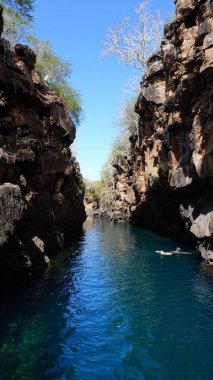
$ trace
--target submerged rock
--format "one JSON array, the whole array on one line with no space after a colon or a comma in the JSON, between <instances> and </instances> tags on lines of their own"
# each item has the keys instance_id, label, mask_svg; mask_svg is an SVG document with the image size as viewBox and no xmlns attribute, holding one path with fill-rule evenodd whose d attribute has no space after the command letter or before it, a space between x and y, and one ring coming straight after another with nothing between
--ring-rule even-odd
<instances>
[{"instance_id":1,"label":"submerged rock","mask_svg":"<svg viewBox=\"0 0 213 380\"><path fill-rule=\"evenodd\" d=\"M48 87L34 67L36 60L34 52L27 46L18 44L12 49L6 40L0 37L0 270L2 279L21 276L46 267L51 253L69 243L80 229L85 219L85 212L83 203L84 189L79 167L69 148L75 137L76 129L63 104L59 95ZM0 7L0 33L2 30L2 7Z\"/></svg>"},{"instance_id":2,"label":"submerged rock","mask_svg":"<svg viewBox=\"0 0 213 380\"><path fill-rule=\"evenodd\" d=\"M115 220L123 213L123 220L128 220L141 226L163 233L168 234L174 238L183 240L196 246L204 258L212 252L213 216L213 89L213 12L212 1L176 0L176 18L165 27L165 32L160 51L150 57L142 83L142 88L134 110L139 114L139 124L137 134L137 140L131 141L131 149L128 158L123 158L113 165L116 170L112 189L113 201L110 209L113 210Z\"/></svg>"}]
</instances>

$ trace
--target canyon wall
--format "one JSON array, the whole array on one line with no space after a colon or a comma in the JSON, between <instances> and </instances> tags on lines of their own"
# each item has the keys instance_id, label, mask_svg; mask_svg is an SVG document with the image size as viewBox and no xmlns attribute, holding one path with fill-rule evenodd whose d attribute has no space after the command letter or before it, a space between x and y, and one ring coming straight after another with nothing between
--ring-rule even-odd
<instances>
[{"instance_id":1,"label":"canyon wall","mask_svg":"<svg viewBox=\"0 0 213 380\"><path fill-rule=\"evenodd\" d=\"M17 278L30 274L45 267L52 252L63 247L71 242L74 236L80 229L85 219L85 212L83 203L84 189L79 167L69 148L75 137L75 127L64 106L59 95L50 89L45 83L40 75L34 68L36 57L34 53L29 47L19 44L15 45L12 49L6 39L0 38L0 263L1 281L12 277ZM0 31L3 27L2 10L0 7Z\"/></svg>"},{"instance_id":2,"label":"canyon wall","mask_svg":"<svg viewBox=\"0 0 213 380\"><path fill-rule=\"evenodd\" d=\"M140 226L158 231L196 246L205 260L213 258L213 97L213 2L209 0L176 0L176 17L172 22L165 26L164 37L161 44L161 49L148 59L147 70L142 80L142 87L134 110L139 114L138 133L130 137L131 149L125 157L117 158L113 164L115 170L113 184L111 191L111 204L105 212L113 220L130 221Z\"/></svg>"}]
</instances>

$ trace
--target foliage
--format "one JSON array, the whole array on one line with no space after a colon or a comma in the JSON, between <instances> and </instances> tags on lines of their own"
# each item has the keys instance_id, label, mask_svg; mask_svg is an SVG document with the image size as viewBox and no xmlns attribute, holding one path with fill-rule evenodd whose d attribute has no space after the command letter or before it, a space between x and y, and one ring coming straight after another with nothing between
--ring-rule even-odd
<instances>
[{"instance_id":1,"label":"foliage","mask_svg":"<svg viewBox=\"0 0 213 380\"><path fill-rule=\"evenodd\" d=\"M125 155L129 147L129 141L128 136L127 134L123 134L117 138L114 142L112 146L110 157L112 162L116 157L121 158Z\"/></svg>"},{"instance_id":2,"label":"foliage","mask_svg":"<svg viewBox=\"0 0 213 380\"><path fill-rule=\"evenodd\" d=\"M0 4L3 6L4 28L2 35L8 40L9 40L12 45L18 42L25 42L27 35L27 30L32 26L31 21L32 23L32 14L34 7L34 0L0 0Z\"/></svg>"},{"instance_id":3,"label":"foliage","mask_svg":"<svg viewBox=\"0 0 213 380\"><path fill-rule=\"evenodd\" d=\"M130 66L143 72L146 67L147 58L157 49L159 48L163 30L163 26L165 22L159 12L153 13L149 10L150 0L144 0L135 8L136 20L131 22L129 17L125 17L120 23L110 28L106 39L103 43L106 49L102 52L102 56L107 56L111 54L116 54L121 62L128 66Z\"/></svg>"},{"instance_id":4,"label":"foliage","mask_svg":"<svg viewBox=\"0 0 213 380\"><path fill-rule=\"evenodd\" d=\"M107 160L103 166L101 170L101 181L104 187L111 185L111 180L113 176L114 172L114 168L112 167L112 163L111 154L107 159Z\"/></svg>"},{"instance_id":5,"label":"foliage","mask_svg":"<svg viewBox=\"0 0 213 380\"><path fill-rule=\"evenodd\" d=\"M31 24L30 20L20 13L16 12L15 13L12 9L5 7L4 8L3 14L4 18L4 29L2 35L5 38L13 45L18 42L26 42L27 38L27 30L30 28Z\"/></svg>"},{"instance_id":6,"label":"foliage","mask_svg":"<svg viewBox=\"0 0 213 380\"><path fill-rule=\"evenodd\" d=\"M132 98L125 101L121 109L120 115L116 121L116 125L120 128L121 134L126 134L129 136L137 132L138 120L139 116L134 111L136 100L135 98Z\"/></svg>"},{"instance_id":7,"label":"foliage","mask_svg":"<svg viewBox=\"0 0 213 380\"><path fill-rule=\"evenodd\" d=\"M104 189L105 189L112 186L113 180L113 176L115 172L115 170L112 165L115 160L120 159L126 155L129 147L129 142L127 133L126 135L125 133L122 137L120 136L115 140L112 146L111 151L107 159L107 160L103 166L101 172L101 181L103 185Z\"/></svg>"},{"instance_id":8,"label":"foliage","mask_svg":"<svg viewBox=\"0 0 213 380\"><path fill-rule=\"evenodd\" d=\"M58 57L53 51L50 43L46 41L41 41L34 35L36 34L28 35L28 41L35 52L37 56L37 68L41 73L47 82L54 82L59 83L63 82L70 77L72 71L70 63L63 60Z\"/></svg>"},{"instance_id":9,"label":"foliage","mask_svg":"<svg viewBox=\"0 0 213 380\"><path fill-rule=\"evenodd\" d=\"M108 178L114 171L109 169L112 165L112 162L116 160L117 158L121 158L125 156L130 146L129 138L132 134L137 132L138 116L134 111L135 99L134 97L133 99L129 99L125 101L121 109L120 114L115 123L116 127L120 128L120 131L117 137L113 143L111 149L111 151L105 164L102 169L101 176L103 182L105 182L104 178Z\"/></svg>"},{"instance_id":10,"label":"foliage","mask_svg":"<svg viewBox=\"0 0 213 380\"><path fill-rule=\"evenodd\" d=\"M119 117L116 122L116 125L120 128L120 132L117 138L112 145L111 151L105 163L102 168L101 173L101 179L103 186L103 190L101 196L101 204L103 208L107 208L109 206L113 203L113 195L114 176L116 171L112 165L115 161L120 160L127 155L130 145L129 138L132 134L137 132L138 115L135 114L134 109L135 99L130 99L125 102L123 106Z\"/></svg>"},{"instance_id":11,"label":"foliage","mask_svg":"<svg viewBox=\"0 0 213 380\"><path fill-rule=\"evenodd\" d=\"M103 186L101 182L99 181L93 181L86 179L84 179L85 189L85 198L92 200L96 205L97 209L99 207L101 195L103 190Z\"/></svg>"},{"instance_id":12,"label":"foliage","mask_svg":"<svg viewBox=\"0 0 213 380\"><path fill-rule=\"evenodd\" d=\"M37 68L44 78L45 82L49 84L55 91L59 93L63 101L75 122L79 124L82 119L82 111L80 95L68 82L72 72L71 64L57 56L53 51L50 43L46 41L39 41L36 36L33 34L28 36L28 40L32 48L35 52L37 56L36 68Z\"/></svg>"},{"instance_id":13,"label":"foliage","mask_svg":"<svg viewBox=\"0 0 213 380\"><path fill-rule=\"evenodd\" d=\"M25 18L23 14L15 12L14 9L4 8L4 17L5 19L3 36L13 44L20 42L29 44L31 48L35 51L37 57L36 62L36 68L42 75L46 83L60 95L68 111L77 125L81 122L83 115L81 104L80 94L68 83L72 72L71 63L64 60L55 54L49 42L45 41L40 41L35 34L29 34L30 20Z\"/></svg>"},{"instance_id":14,"label":"foliage","mask_svg":"<svg viewBox=\"0 0 213 380\"><path fill-rule=\"evenodd\" d=\"M29 21L32 20L32 14L34 7L34 0L1 0L0 2L3 6L8 8L9 9L15 14L20 16L21 18Z\"/></svg>"},{"instance_id":15,"label":"foliage","mask_svg":"<svg viewBox=\"0 0 213 380\"><path fill-rule=\"evenodd\" d=\"M83 117L83 110L82 110L80 94L72 87L69 84L65 83L56 83L52 82L51 84L51 88L53 88L56 92L60 94L61 97L64 104L65 104L68 111L69 112L77 125L82 121Z\"/></svg>"},{"instance_id":16,"label":"foliage","mask_svg":"<svg viewBox=\"0 0 213 380\"><path fill-rule=\"evenodd\" d=\"M136 19L131 21L129 17L125 17L120 23L110 28L106 39L103 43L105 49L101 55L105 57L112 54L117 55L119 61L138 70L143 73L146 68L148 58L155 50L159 48L163 30L163 26L165 22L164 17L158 12L153 14L150 10L150 0L143 0L135 9L135 13ZM138 115L134 113L135 98L125 101L119 117L116 122L116 124L120 129L120 134L118 138L114 143L112 147L111 152L105 164L102 169L102 179L104 186L102 197L103 199L105 196L105 204L107 204L107 199L113 196L111 190L113 186L113 177L115 172L112 166L113 161L118 158L120 159L125 155L129 145L129 138L133 133L137 133L138 121Z\"/></svg>"}]
</instances>

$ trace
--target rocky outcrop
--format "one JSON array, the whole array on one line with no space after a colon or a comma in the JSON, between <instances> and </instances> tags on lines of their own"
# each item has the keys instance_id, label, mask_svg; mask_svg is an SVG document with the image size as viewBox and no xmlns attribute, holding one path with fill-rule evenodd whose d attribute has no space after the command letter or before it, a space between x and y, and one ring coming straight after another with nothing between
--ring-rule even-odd
<instances>
[{"instance_id":1,"label":"rocky outcrop","mask_svg":"<svg viewBox=\"0 0 213 380\"><path fill-rule=\"evenodd\" d=\"M213 3L209 0L176 0L176 18L165 27L165 31L160 50L149 58L147 65L147 70L143 78L141 91L134 110L139 114L139 122L137 134L131 137L131 149L128 155L113 164L116 169L114 176L113 193L113 201L111 205L111 215L116 220L116 213L122 214L122 219L129 220L141 226L165 233L175 238L183 240L196 246L205 259L213 258L213 113Z\"/></svg>"},{"instance_id":2,"label":"rocky outcrop","mask_svg":"<svg viewBox=\"0 0 213 380\"><path fill-rule=\"evenodd\" d=\"M69 148L75 137L75 127L66 110L58 94L51 90L44 82L41 76L34 68L36 57L33 51L29 47L18 44L11 49L9 43L4 39L0 37L0 228L0 268L2 280L12 277L19 277L45 267L52 252L63 247L71 241L80 228L85 219L85 214L83 202L84 188L79 167ZM2 31L2 8L0 8L0 31Z\"/></svg>"},{"instance_id":3,"label":"rocky outcrop","mask_svg":"<svg viewBox=\"0 0 213 380\"><path fill-rule=\"evenodd\" d=\"M99 209L95 200L92 198L85 196L84 201L86 215L89 216L94 217L99 216Z\"/></svg>"}]
</instances>

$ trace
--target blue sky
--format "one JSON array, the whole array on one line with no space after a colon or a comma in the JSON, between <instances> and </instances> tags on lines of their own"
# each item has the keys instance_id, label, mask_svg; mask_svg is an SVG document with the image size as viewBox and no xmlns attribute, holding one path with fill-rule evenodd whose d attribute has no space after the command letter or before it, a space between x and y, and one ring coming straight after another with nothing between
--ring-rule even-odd
<instances>
[{"instance_id":1,"label":"blue sky","mask_svg":"<svg viewBox=\"0 0 213 380\"><path fill-rule=\"evenodd\" d=\"M129 78L134 73L122 64L117 62L116 57L111 56L103 60L100 56L103 47L101 43L106 37L108 27L113 25L125 16L133 16L135 6L140 2L133 0L109 0L105 1L95 0L63 0L59 1L47 0L36 0L35 20L35 32L41 39L50 41L55 52L61 57L72 62L73 71L70 82L81 94L85 118L78 128L76 140L74 144L83 177L93 180L99 179L100 171L110 151L110 147L117 132L114 122L123 102L128 95L124 90ZM173 13L173 0L152 0L152 8Z\"/></svg>"}]
</instances>

